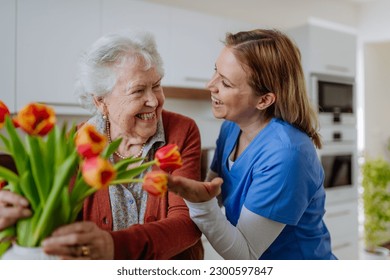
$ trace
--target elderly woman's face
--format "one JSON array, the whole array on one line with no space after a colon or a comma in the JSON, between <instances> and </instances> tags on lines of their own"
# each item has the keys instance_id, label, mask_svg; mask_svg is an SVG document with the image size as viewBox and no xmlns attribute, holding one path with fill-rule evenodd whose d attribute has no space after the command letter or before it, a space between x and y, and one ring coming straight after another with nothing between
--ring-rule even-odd
<instances>
[{"instance_id":1,"label":"elderly woman's face","mask_svg":"<svg viewBox=\"0 0 390 280\"><path fill-rule=\"evenodd\" d=\"M165 100L161 84L161 77L154 66L146 71L141 65L132 63L128 63L118 69L118 77L117 82L111 93L104 98L104 101L111 125L111 132L115 131L121 137L139 138L145 141L156 133L158 120L161 115L163 105Z\"/></svg>"}]
</instances>

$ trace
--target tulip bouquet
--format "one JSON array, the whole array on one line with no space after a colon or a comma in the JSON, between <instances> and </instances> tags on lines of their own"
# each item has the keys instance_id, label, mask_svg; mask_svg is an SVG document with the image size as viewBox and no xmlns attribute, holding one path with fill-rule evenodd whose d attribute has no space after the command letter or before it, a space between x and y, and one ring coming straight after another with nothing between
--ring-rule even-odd
<instances>
[{"instance_id":1,"label":"tulip bouquet","mask_svg":"<svg viewBox=\"0 0 390 280\"><path fill-rule=\"evenodd\" d=\"M181 158L176 145L168 145L157 151L155 159L129 169L129 165L143 160L143 158L130 158L112 164L109 158L119 146L121 139L108 143L106 136L99 133L93 126L85 124L78 131L74 125L68 130L66 123L61 129L55 125L56 119L53 109L43 104L33 103L26 105L13 119L5 104L0 99L0 129L4 128L8 135L0 134L0 138L4 145L3 149L12 156L18 173L0 166L0 187L21 195L29 201L33 215L28 218L19 220L15 226L0 231L0 256L11 244L11 240L16 239L18 245L26 247L38 247L43 239L50 235L53 230L60 226L75 221L82 207L84 199L98 190L107 187L112 184L135 182L143 182L144 189L154 195L160 195L167 191L167 175L162 171L154 171L147 174L144 179L135 178L149 167L155 164L165 171L169 172L181 166ZM17 129L24 131L25 136L24 141Z\"/></svg>"}]
</instances>

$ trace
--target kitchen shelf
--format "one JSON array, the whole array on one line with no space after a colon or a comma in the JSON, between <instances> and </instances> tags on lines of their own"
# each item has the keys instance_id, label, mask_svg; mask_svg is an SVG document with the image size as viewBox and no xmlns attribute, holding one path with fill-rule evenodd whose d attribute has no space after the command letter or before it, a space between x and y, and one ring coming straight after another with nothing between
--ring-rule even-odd
<instances>
[{"instance_id":1,"label":"kitchen shelf","mask_svg":"<svg viewBox=\"0 0 390 280\"><path fill-rule=\"evenodd\" d=\"M210 90L192 88L178 87L167 86L163 86L164 93L165 97L170 98L182 99L201 100L210 100Z\"/></svg>"}]
</instances>

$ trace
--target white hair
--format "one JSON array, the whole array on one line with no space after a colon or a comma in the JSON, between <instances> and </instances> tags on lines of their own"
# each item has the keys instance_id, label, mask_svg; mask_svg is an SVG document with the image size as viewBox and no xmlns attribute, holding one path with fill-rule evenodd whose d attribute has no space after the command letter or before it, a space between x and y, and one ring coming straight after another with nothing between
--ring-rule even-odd
<instances>
[{"instance_id":1,"label":"white hair","mask_svg":"<svg viewBox=\"0 0 390 280\"><path fill-rule=\"evenodd\" d=\"M164 73L162 60L157 50L155 40L152 34L145 32L132 34L128 32L124 33L110 34L99 38L81 58L79 64L79 76L76 83L75 93L78 97L80 103L82 107L87 109L94 113L97 111L93 100L93 96L104 96L111 92L116 83L117 77L116 67L121 65L130 61L135 63L142 62L146 70L155 66L159 74L163 77Z\"/></svg>"}]
</instances>

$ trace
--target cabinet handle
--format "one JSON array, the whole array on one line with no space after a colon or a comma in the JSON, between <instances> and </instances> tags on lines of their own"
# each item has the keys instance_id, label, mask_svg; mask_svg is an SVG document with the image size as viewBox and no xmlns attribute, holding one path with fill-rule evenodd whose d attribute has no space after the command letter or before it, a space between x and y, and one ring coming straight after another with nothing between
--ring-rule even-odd
<instances>
[{"instance_id":1,"label":"cabinet handle","mask_svg":"<svg viewBox=\"0 0 390 280\"><path fill-rule=\"evenodd\" d=\"M324 66L326 67L325 68L329 70L334 71L340 72L347 73L349 69L348 68L343 66L333 65L328 64Z\"/></svg>"},{"instance_id":2,"label":"cabinet handle","mask_svg":"<svg viewBox=\"0 0 390 280\"><path fill-rule=\"evenodd\" d=\"M191 82L195 82L208 83L210 79L206 78L189 77L185 77L185 80Z\"/></svg>"},{"instance_id":3,"label":"cabinet handle","mask_svg":"<svg viewBox=\"0 0 390 280\"><path fill-rule=\"evenodd\" d=\"M332 248L334 250L338 250L343 248L348 247L352 245L353 244L349 242L345 242L347 243L344 243L337 245Z\"/></svg>"},{"instance_id":4,"label":"cabinet handle","mask_svg":"<svg viewBox=\"0 0 390 280\"><path fill-rule=\"evenodd\" d=\"M348 215L352 212L349 210L346 210L337 212L331 213L330 213L326 216L329 218L343 216Z\"/></svg>"},{"instance_id":5,"label":"cabinet handle","mask_svg":"<svg viewBox=\"0 0 390 280\"><path fill-rule=\"evenodd\" d=\"M70 103L54 102L38 101L38 103L42 103L50 106L56 106L73 107L77 107L81 108L80 104L74 103Z\"/></svg>"}]
</instances>

